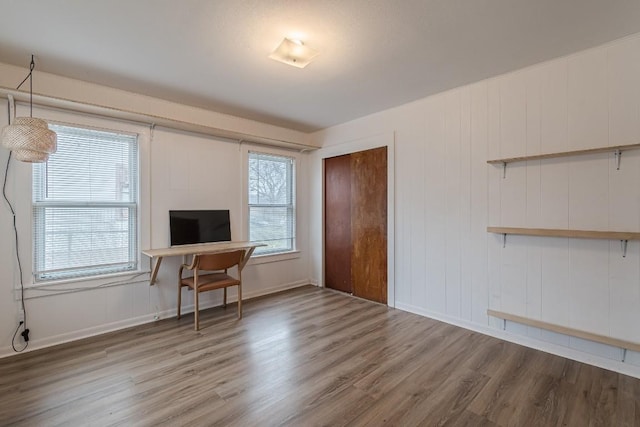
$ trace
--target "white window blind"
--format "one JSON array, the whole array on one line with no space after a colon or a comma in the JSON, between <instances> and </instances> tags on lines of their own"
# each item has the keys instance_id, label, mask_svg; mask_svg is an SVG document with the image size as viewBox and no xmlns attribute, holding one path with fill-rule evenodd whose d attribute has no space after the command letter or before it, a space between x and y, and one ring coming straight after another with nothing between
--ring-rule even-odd
<instances>
[{"instance_id":1,"label":"white window blind","mask_svg":"<svg viewBox=\"0 0 640 427\"><path fill-rule=\"evenodd\" d=\"M127 271L137 269L138 156L136 135L52 124L50 128L57 133L57 152L51 155L48 162L33 165L33 209L34 275L36 281L64 279Z\"/></svg>"},{"instance_id":2,"label":"white window blind","mask_svg":"<svg viewBox=\"0 0 640 427\"><path fill-rule=\"evenodd\" d=\"M249 241L263 243L268 246L256 248L255 254L270 254L291 251L295 249L295 217L294 158L254 152L249 152L248 163L248 199L249 221Z\"/></svg>"}]
</instances>

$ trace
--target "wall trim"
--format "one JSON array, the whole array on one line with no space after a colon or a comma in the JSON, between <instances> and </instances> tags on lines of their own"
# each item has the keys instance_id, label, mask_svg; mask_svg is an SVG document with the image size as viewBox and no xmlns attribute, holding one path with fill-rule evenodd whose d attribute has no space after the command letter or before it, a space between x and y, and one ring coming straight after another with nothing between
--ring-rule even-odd
<instances>
[{"instance_id":1,"label":"wall trim","mask_svg":"<svg viewBox=\"0 0 640 427\"><path fill-rule=\"evenodd\" d=\"M61 334L41 339L31 340L27 349L21 353L16 353L12 351L10 347L3 350L0 354L0 359L30 352L54 346L120 330L168 318L175 317L177 312L176 308L166 310L155 313L150 313L140 316L71 332ZM245 292L244 293L243 301L311 284L309 280L298 281L263 289ZM204 309L220 306L221 302L215 300L202 305L201 308ZM193 305L183 306L181 313L192 313L194 309ZM229 295L228 302L233 302L237 301L237 296Z\"/></svg>"},{"instance_id":2,"label":"wall trim","mask_svg":"<svg viewBox=\"0 0 640 427\"><path fill-rule=\"evenodd\" d=\"M576 361L595 366L640 379L640 367L619 361L614 360L592 354L571 348L551 343L520 335L461 319L428 310L408 304L396 302L397 309L446 323L506 341Z\"/></svg>"}]
</instances>

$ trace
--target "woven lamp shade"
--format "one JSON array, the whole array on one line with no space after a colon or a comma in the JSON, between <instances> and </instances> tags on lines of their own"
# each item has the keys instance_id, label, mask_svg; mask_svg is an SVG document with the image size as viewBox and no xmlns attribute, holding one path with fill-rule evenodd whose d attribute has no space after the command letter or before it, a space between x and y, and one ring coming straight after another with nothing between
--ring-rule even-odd
<instances>
[{"instance_id":1,"label":"woven lamp shade","mask_svg":"<svg viewBox=\"0 0 640 427\"><path fill-rule=\"evenodd\" d=\"M56 140L56 134L48 128L46 121L40 119L29 117L17 117L12 124L4 127L1 135L2 145L11 150L14 154L16 159L24 162L47 162L50 153L55 153L57 147Z\"/></svg>"}]
</instances>

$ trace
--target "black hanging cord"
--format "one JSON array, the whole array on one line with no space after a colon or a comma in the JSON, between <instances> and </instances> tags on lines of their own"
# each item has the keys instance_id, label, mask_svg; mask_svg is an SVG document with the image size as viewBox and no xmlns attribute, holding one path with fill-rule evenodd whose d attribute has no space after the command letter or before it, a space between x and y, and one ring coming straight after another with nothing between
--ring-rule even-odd
<instances>
[{"instance_id":1,"label":"black hanging cord","mask_svg":"<svg viewBox=\"0 0 640 427\"><path fill-rule=\"evenodd\" d=\"M32 53L30 65L30 70L26 77L23 80L16 88L16 90L19 90L22 85L28 80L26 79L30 79L30 101L31 111L32 109L32 77L33 71L35 68L34 56Z\"/></svg>"},{"instance_id":2,"label":"black hanging cord","mask_svg":"<svg viewBox=\"0 0 640 427\"><path fill-rule=\"evenodd\" d=\"M13 225L15 242L16 258L19 271L20 293L21 308L24 318L19 323L12 338L12 347L15 352L22 352L28 347L29 341L29 330L27 326L27 314L24 296L24 287L23 272L21 262L19 255L19 243L15 211L11 203L6 194L6 188L10 163L12 155L10 150L7 160L3 182L2 191L3 197L11 212L13 220ZM32 74L35 67L34 56L32 54L29 73L21 83L16 87L18 91L28 78L30 81L30 115L32 118ZM21 326L23 326L23 331L21 334L25 343L24 348L18 349L15 344L16 337ZM8 122L11 123L11 112L8 108Z\"/></svg>"},{"instance_id":3,"label":"black hanging cord","mask_svg":"<svg viewBox=\"0 0 640 427\"><path fill-rule=\"evenodd\" d=\"M11 212L13 219L13 225L15 242L16 256L19 272L19 277L21 292L20 291L21 301L21 307L24 314L24 319L20 321L12 338L12 347L15 352L22 352L27 348L28 344L27 314L24 297L24 288L23 275L20 257L19 256L18 235L16 221L16 217L14 209L6 194L6 187L9 168L12 152L10 151L7 160L4 177L2 191L3 196ZM22 349L18 350L15 344L15 340L19 330L22 325L24 325L24 329L22 335L25 340L25 344Z\"/></svg>"}]
</instances>

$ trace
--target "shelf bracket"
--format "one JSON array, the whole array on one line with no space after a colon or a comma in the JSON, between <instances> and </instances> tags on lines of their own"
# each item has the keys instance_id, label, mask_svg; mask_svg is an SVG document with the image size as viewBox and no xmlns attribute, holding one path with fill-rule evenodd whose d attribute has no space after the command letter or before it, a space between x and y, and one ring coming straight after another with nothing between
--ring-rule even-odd
<instances>
[{"instance_id":1,"label":"shelf bracket","mask_svg":"<svg viewBox=\"0 0 640 427\"><path fill-rule=\"evenodd\" d=\"M506 177L507 163L508 162L504 162L502 163L503 167L503 179L507 178Z\"/></svg>"},{"instance_id":2,"label":"shelf bracket","mask_svg":"<svg viewBox=\"0 0 640 427\"><path fill-rule=\"evenodd\" d=\"M621 160L622 152L620 149L616 149L614 153L614 154L616 161L616 170L620 170L620 166Z\"/></svg>"},{"instance_id":3,"label":"shelf bracket","mask_svg":"<svg viewBox=\"0 0 640 427\"><path fill-rule=\"evenodd\" d=\"M623 258L626 258L628 244L628 240L620 240L621 244L622 254Z\"/></svg>"},{"instance_id":4,"label":"shelf bracket","mask_svg":"<svg viewBox=\"0 0 640 427\"><path fill-rule=\"evenodd\" d=\"M506 247L507 233L503 233L503 248L505 248Z\"/></svg>"}]
</instances>

